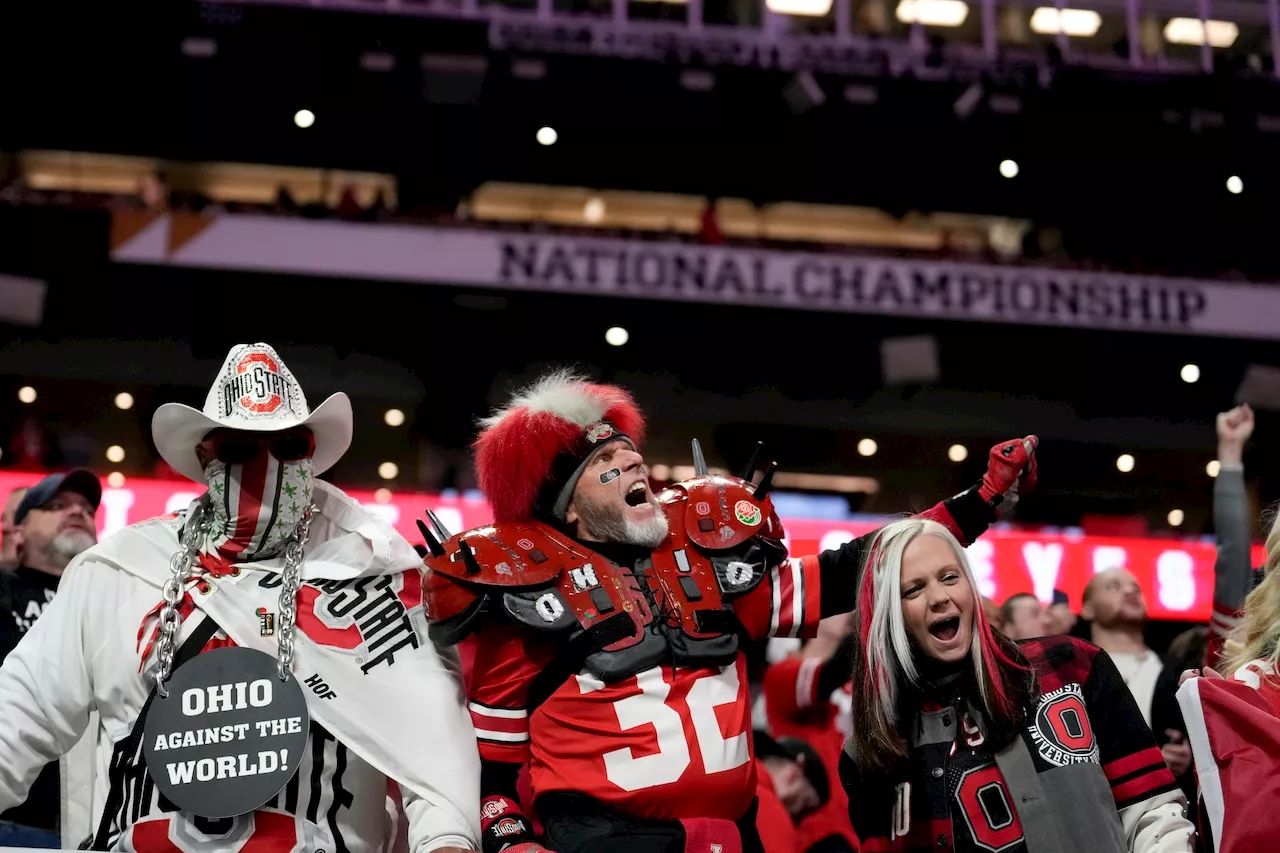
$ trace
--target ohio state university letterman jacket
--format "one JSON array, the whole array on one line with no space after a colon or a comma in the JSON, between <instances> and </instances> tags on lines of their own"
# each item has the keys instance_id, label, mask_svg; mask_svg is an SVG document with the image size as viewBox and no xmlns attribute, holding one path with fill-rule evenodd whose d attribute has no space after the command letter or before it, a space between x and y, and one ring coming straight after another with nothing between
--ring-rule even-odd
<instances>
[{"instance_id":1,"label":"ohio state university letterman jacket","mask_svg":"<svg viewBox=\"0 0 1280 853\"><path fill-rule=\"evenodd\" d=\"M1184 815L1186 804L1136 704L1106 652L1069 636L1025 641L1019 645L1039 677L1040 695L1029 725L1009 744L993 754L985 742L985 725L977 710L952 707L921 709L909 728L912 756L891 774L861 773L853 759L851 741L841 759L841 777L849 796L851 821L866 853L1167 853L1193 850L1193 827Z\"/></svg>"}]
</instances>

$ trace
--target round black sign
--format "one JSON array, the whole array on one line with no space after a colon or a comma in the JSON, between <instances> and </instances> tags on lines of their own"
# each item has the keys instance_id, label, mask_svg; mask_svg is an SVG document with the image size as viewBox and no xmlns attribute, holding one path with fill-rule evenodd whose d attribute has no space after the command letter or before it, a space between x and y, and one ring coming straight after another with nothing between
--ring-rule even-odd
<instances>
[{"instance_id":1,"label":"round black sign","mask_svg":"<svg viewBox=\"0 0 1280 853\"><path fill-rule=\"evenodd\" d=\"M276 659L262 652L238 646L203 652L177 669L167 683L168 698L155 696L145 721L143 748L145 761L158 790L183 811L206 818L226 818L251 812L273 798L295 774L308 738L309 717L304 694L295 677L280 681Z\"/></svg>"}]
</instances>

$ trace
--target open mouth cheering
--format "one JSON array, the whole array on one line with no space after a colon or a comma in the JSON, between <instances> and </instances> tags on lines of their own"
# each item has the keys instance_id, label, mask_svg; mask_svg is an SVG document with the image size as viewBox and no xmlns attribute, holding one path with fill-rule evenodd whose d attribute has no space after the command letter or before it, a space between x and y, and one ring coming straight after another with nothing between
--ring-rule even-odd
<instances>
[{"instance_id":1,"label":"open mouth cheering","mask_svg":"<svg viewBox=\"0 0 1280 853\"><path fill-rule=\"evenodd\" d=\"M625 494L624 499L628 506L632 507L636 507L640 506L646 502L646 489L645 484L642 480L634 483Z\"/></svg>"},{"instance_id":2,"label":"open mouth cheering","mask_svg":"<svg viewBox=\"0 0 1280 853\"><path fill-rule=\"evenodd\" d=\"M957 615L942 619L930 624L929 631L933 636L945 642L953 640L957 635L960 623L960 617Z\"/></svg>"}]
</instances>

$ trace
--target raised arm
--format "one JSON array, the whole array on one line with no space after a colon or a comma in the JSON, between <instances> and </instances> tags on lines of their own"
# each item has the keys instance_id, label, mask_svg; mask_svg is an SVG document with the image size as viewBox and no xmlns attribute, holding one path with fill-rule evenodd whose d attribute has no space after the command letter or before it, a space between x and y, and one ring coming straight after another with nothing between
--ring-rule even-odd
<instances>
[{"instance_id":1,"label":"raised arm","mask_svg":"<svg viewBox=\"0 0 1280 853\"><path fill-rule=\"evenodd\" d=\"M1217 559L1215 565L1215 589L1210 638L1205 663L1208 667L1216 667L1220 661L1225 640L1238 623L1245 599L1253 585L1254 574L1251 559L1251 522L1246 498L1243 463L1243 450L1254 429L1254 414L1246 403L1217 416L1219 474L1214 485L1213 513L1217 547Z\"/></svg>"},{"instance_id":2,"label":"raised arm","mask_svg":"<svg viewBox=\"0 0 1280 853\"><path fill-rule=\"evenodd\" d=\"M955 496L944 500L918 515L942 523L966 546L975 541L991 524L1004 516L1017 504L1019 491L1034 487L1037 473L1035 454L1038 438L1034 435L1002 442L991 449L986 473L977 484ZM879 531L874 531L818 555L821 579L821 614L823 618L852 610L855 605L857 588L866 555Z\"/></svg>"}]
</instances>

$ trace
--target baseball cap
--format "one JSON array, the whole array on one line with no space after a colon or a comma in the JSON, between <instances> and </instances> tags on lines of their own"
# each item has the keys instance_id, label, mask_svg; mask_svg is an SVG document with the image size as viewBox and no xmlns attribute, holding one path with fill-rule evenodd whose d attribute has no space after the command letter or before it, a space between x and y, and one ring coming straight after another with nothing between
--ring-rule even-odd
<instances>
[{"instance_id":1,"label":"baseball cap","mask_svg":"<svg viewBox=\"0 0 1280 853\"><path fill-rule=\"evenodd\" d=\"M829 780L826 768L817 752L805 741L792 737L773 738L764 732L758 729L753 732L753 742L757 759L772 757L782 758L799 764L806 778L813 787L822 806L828 802L830 794Z\"/></svg>"},{"instance_id":2,"label":"baseball cap","mask_svg":"<svg viewBox=\"0 0 1280 853\"><path fill-rule=\"evenodd\" d=\"M30 510L41 508L50 502L59 492L68 491L82 495L96 511L100 504L102 492L101 484L96 474L86 469L75 469L68 472L49 475L28 489L16 509L14 519L15 524L21 524Z\"/></svg>"}]
</instances>

